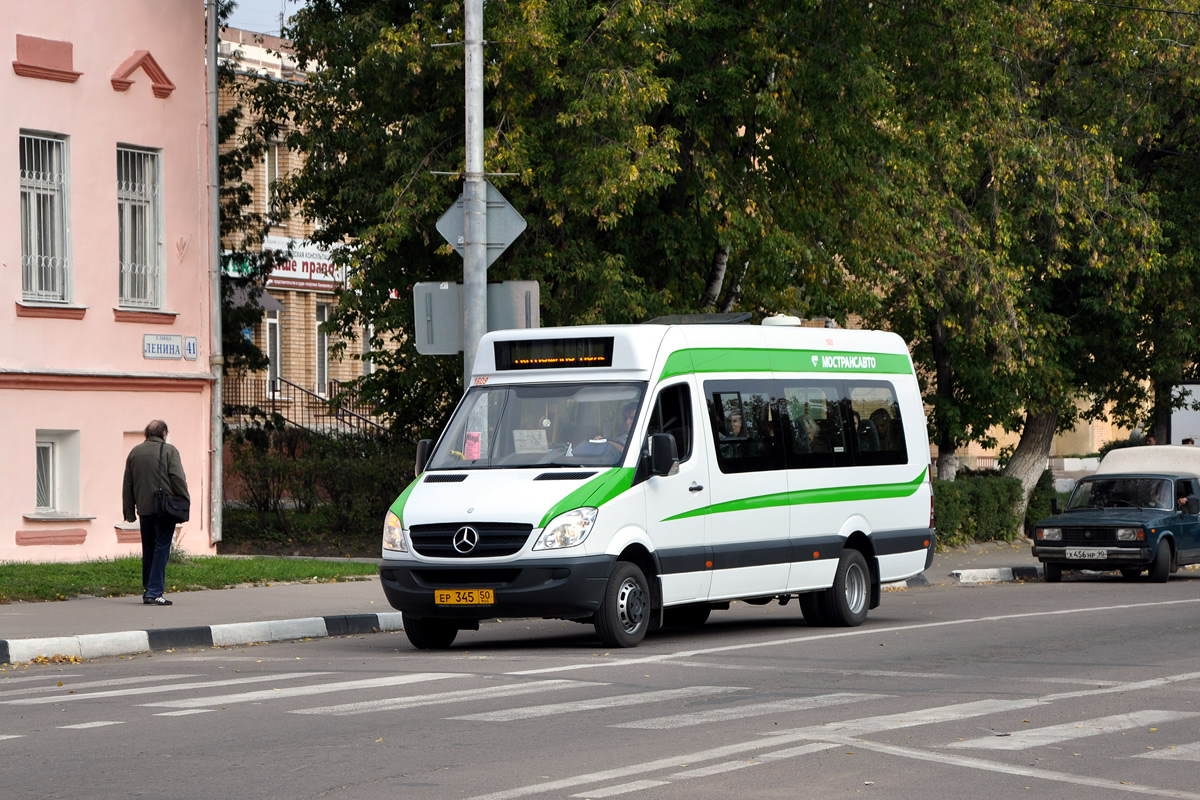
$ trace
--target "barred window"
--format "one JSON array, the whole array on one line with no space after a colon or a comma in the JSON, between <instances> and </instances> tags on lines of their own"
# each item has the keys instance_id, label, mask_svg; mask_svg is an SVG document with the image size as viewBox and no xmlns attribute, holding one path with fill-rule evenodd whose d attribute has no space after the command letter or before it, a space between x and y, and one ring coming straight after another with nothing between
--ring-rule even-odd
<instances>
[{"instance_id":1,"label":"barred window","mask_svg":"<svg viewBox=\"0 0 1200 800\"><path fill-rule=\"evenodd\" d=\"M56 511L56 479L54 467L55 463L55 443L51 441L36 441L36 510L41 511Z\"/></svg>"},{"instance_id":2,"label":"barred window","mask_svg":"<svg viewBox=\"0 0 1200 800\"><path fill-rule=\"evenodd\" d=\"M65 138L42 135L21 134L19 138L21 253L22 257L22 295L25 300L47 302L68 302L70 274L67 204L66 143Z\"/></svg>"},{"instance_id":3,"label":"barred window","mask_svg":"<svg viewBox=\"0 0 1200 800\"><path fill-rule=\"evenodd\" d=\"M159 153L151 151L124 147L117 147L118 226L120 273L120 306L158 308L161 304L163 232L162 227Z\"/></svg>"}]
</instances>

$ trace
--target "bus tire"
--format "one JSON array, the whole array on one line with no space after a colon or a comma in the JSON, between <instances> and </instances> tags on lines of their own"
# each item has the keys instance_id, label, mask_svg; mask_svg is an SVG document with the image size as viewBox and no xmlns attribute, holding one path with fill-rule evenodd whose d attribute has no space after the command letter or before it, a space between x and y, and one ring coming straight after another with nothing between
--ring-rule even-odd
<instances>
[{"instance_id":1,"label":"bus tire","mask_svg":"<svg viewBox=\"0 0 1200 800\"><path fill-rule=\"evenodd\" d=\"M707 620L711 612L711 607L705 604L691 604L664 609L664 619L665 625L672 627L688 628L702 626Z\"/></svg>"},{"instance_id":2,"label":"bus tire","mask_svg":"<svg viewBox=\"0 0 1200 800\"><path fill-rule=\"evenodd\" d=\"M618 561L609 578L605 593L595 617L594 625L599 638L605 646L625 648L635 647L642 641L648 629L650 620L650 591L645 575L636 564L626 561Z\"/></svg>"},{"instance_id":3,"label":"bus tire","mask_svg":"<svg viewBox=\"0 0 1200 800\"><path fill-rule=\"evenodd\" d=\"M870 573L865 559L859 551L852 549L845 549L842 554L836 571L833 585L822 593L821 597L826 624L841 627L854 627L860 625L866 618L869 606L871 587Z\"/></svg>"},{"instance_id":4,"label":"bus tire","mask_svg":"<svg viewBox=\"0 0 1200 800\"><path fill-rule=\"evenodd\" d=\"M459 629L455 624L442 620L415 618L405 613L402 617L403 628L411 644L418 649L445 649L450 647L456 637Z\"/></svg>"},{"instance_id":5,"label":"bus tire","mask_svg":"<svg viewBox=\"0 0 1200 800\"><path fill-rule=\"evenodd\" d=\"M823 627L826 623L823 608L823 598L820 593L812 592L799 594L798 600L803 617L808 627Z\"/></svg>"}]
</instances>

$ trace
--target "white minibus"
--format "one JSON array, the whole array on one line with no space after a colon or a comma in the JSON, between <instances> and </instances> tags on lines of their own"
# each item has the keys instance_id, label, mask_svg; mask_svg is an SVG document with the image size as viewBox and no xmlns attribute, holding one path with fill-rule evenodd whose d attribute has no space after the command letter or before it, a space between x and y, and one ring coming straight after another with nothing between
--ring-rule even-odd
<instances>
[{"instance_id":1,"label":"white minibus","mask_svg":"<svg viewBox=\"0 0 1200 800\"><path fill-rule=\"evenodd\" d=\"M607 647L633 647L660 625L701 625L713 609L727 609L730 603L786 603L794 596L808 625L858 626L880 601L881 585L914 577L931 566L935 537L926 422L917 379L905 342L893 333L780 325L650 324L495 331L482 338L469 387L436 444L425 439L417 448L417 476L386 513L380 576L388 601L400 612L408 639L418 648L448 648L461 630L476 630L484 618L543 617L589 622Z\"/></svg>"}]
</instances>

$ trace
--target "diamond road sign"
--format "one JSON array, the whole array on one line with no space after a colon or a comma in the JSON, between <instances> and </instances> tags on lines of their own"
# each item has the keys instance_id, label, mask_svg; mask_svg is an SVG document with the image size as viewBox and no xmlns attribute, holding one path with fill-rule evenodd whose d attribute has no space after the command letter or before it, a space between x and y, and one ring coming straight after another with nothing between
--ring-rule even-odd
<instances>
[{"instance_id":1,"label":"diamond road sign","mask_svg":"<svg viewBox=\"0 0 1200 800\"><path fill-rule=\"evenodd\" d=\"M486 266L490 266L526 228L526 222L522 217L490 182L486 182L487 230L486 248L487 252ZM464 252L464 199L461 193L455 204L448 209L436 223L436 228L461 257Z\"/></svg>"}]
</instances>

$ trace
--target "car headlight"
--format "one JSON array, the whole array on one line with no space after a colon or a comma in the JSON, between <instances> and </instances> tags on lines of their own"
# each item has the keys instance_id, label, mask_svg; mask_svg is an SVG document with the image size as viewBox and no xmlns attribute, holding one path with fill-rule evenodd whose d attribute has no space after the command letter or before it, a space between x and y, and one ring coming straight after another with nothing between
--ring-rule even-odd
<instances>
[{"instance_id":1,"label":"car headlight","mask_svg":"<svg viewBox=\"0 0 1200 800\"><path fill-rule=\"evenodd\" d=\"M1037 539L1044 541L1061 541L1062 537L1062 532L1061 528L1042 528L1037 530Z\"/></svg>"},{"instance_id":2,"label":"car headlight","mask_svg":"<svg viewBox=\"0 0 1200 800\"><path fill-rule=\"evenodd\" d=\"M1116 537L1117 541L1140 541L1144 540L1144 531L1140 528L1118 528L1116 531Z\"/></svg>"},{"instance_id":3,"label":"car headlight","mask_svg":"<svg viewBox=\"0 0 1200 800\"><path fill-rule=\"evenodd\" d=\"M578 508L560 515L547 524L535 543L533 549L538 550L559 549L573 547L583 542L589 533L597 516L597 508Z\"/></svg>"},{"instance_id":4,"label":"car headlight","mask_svg":"<svg viewBox=\"0 0 1200 800\"><path fill-rule=\"evenodd\" d=\"M383 549L400 552L408 552L406 533L398 516L390 510L386 515L383 533Z\"/></svg>"}]
</instances>

